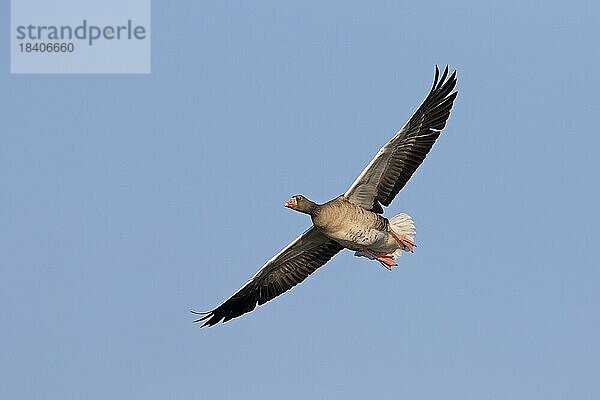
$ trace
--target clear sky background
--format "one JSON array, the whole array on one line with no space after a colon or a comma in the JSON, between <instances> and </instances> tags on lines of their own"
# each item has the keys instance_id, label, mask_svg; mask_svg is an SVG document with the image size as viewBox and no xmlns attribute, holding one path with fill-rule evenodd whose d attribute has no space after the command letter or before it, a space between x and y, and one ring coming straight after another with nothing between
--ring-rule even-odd
<instances>
[{"instance_id":1,"label":"clear sky background","mask_svg":"<svg viewBox=\"0 0 600 400\"><path fill-rule=\"evenodd\" d=\"M598 242L600 71L598 2L354 2L203 1L197 2L153 2L151 75L9 75L8 2L2 2L0 134L0 399L189 399L319 398L496 399L596 399L600 397L600 262ZM199 329L188 310L207 310L217 305L245 282L263 263L310 224L306 217L282 207L291 194L302 193L320 203L342 193L376 152L410 116L430 89L435 63L458 69L460 93L445 131L420 169L386 212L388 217L404 210L416 219L418 248L391 273L376 263L344 252L287 294L232 322L209 329Z\"/></svg>"}]
</instances>

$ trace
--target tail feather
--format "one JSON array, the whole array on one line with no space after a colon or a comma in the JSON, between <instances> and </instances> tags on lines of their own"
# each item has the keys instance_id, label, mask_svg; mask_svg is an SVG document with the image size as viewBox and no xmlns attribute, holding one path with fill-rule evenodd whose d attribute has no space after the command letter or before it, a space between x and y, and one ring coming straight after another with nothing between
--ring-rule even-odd
<instances>
[{"instance_id":1,"label":"tail feather","mask_svg":"<svg viewBox=\"0 0 600 400\"><path fill-rule=\"evenodd\" d=\"M405 237L414 243L415 242L414 238L416 234L416 228L413 220L409 215L404 213L401 213L396 215L389 219L391 229L395 232ZM397 249L393 254L393 258L398 258L401 256L403 249Z\"/></svg>"}]
</instances>

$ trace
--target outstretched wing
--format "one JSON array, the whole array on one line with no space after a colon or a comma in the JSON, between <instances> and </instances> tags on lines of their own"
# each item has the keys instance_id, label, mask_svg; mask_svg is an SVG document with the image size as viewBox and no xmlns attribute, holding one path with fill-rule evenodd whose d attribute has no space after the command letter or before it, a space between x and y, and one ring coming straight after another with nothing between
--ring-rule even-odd
<instances>
[{"instance_id":1,"label":"outstretched wing","mask_svg":"<svg viewBox=\"0 0 600 400\"><path fill-rule=\"evenodd\" d=\"M204 322L202 326L213 326L222 320L224 322L242 315L255 309L256 305L261 305L290 289L305 279L318 268L322 266L344 247L320 234L315 228L311 227L270 260L241 288L222 304L208 313L201 313L205 315L194 322Z\"/></svg>"},{"instance_id":2,"label":"outstretched wing","mask_svg":"<svg viewBox=\"0 0 600 400\"><path fill-rule=\"evenodd\" d=\"M433 86L427 97L411 118L389 142L382 148L354 182L345 194L350 201L366 209L379 213L383 212L382 206L388 206L397 194L401 190L424 159L445 126L453 104L458 92L452 92L456 85L456 70L448 78L448 65L439 80L439 70L436 65L435 76Z\"/></svg>"}]
</instances>

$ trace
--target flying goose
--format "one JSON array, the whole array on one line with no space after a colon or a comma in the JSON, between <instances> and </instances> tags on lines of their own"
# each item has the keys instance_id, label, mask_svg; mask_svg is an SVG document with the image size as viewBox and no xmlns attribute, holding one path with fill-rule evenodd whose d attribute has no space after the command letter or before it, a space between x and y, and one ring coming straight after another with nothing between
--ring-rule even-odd
<instances>
[{"instance_id":1,"label":"flying goose","mask_svg":"<svg viewBox=\"0 0 600 400\"><path fill-rule=\"evenodd\" d=\"M202 316L194 322L203 322L202 327L228 321L251 311L300 283L344 248L354 251L356 256L363 256L377 261L390 271L403 251L413 251L416 231L412 218L403 212L389 219L382 216L384 206L389 206L396 195L401 190L424 159L445 126L458 91L453 92L457 82L455 70L448 78L448 65L441 76L436 65L433 86L423 103L394 137L385 144L344 194L330 201L320 205L313 202L302 195L294 195L284 206L312 217L313 225L277 254L265 263L263 267L226 301L211 311L203 313L192 312Z\"/></svg>"}]
</instances>

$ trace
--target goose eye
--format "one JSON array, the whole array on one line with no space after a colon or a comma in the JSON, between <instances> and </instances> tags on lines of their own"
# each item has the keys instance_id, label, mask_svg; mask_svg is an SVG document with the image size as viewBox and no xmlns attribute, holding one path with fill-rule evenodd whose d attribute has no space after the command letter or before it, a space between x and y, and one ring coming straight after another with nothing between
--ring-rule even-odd
<instances>
[{"instance_id":1,"label":"goose eye","mask_svg":"<svg viewBox=\"0 0 600 400\"><path fill-rule=\"evenodd\" d=\"M298 202L302 201L301 200L301 196L296 196L295 200Z\"/></svg>"}]
</instances>

